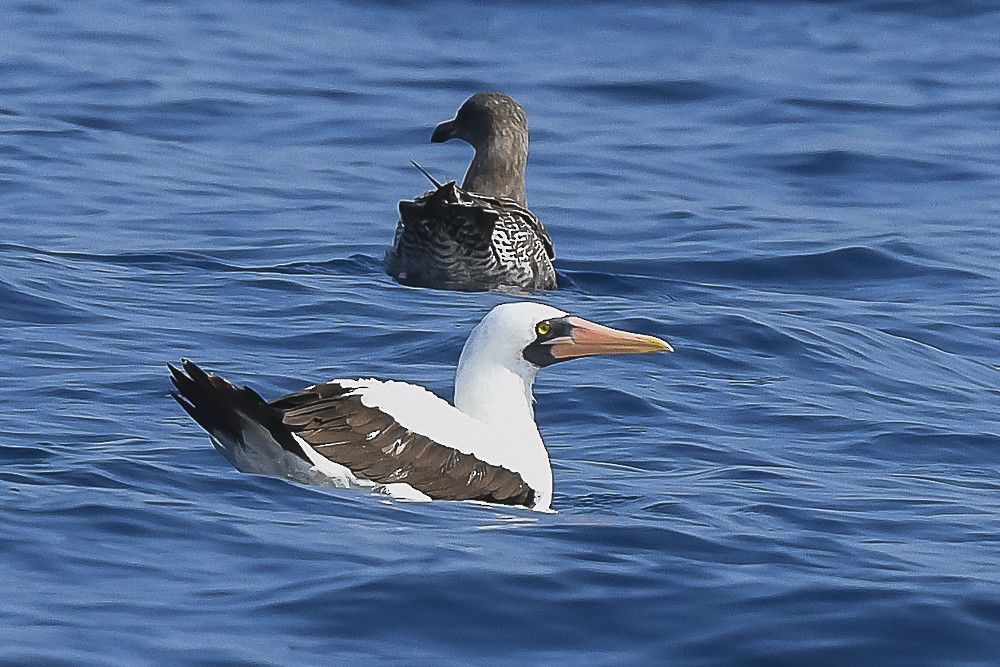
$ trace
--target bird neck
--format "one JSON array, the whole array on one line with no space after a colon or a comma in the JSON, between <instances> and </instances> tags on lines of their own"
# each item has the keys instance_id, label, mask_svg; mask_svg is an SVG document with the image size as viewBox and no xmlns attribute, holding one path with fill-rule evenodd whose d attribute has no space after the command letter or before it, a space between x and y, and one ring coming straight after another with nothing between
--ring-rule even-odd
<instances>
[{"instance_id":1,"label":"bird neck","mask_svg":"<svg viewBox=\"0 0 1000 667\"><path fill-rule=\"evenodd\" d=\"M526 207L525 175L527 158L527 139L510 134L505 134L492 139L477 147L475 155L466 174L462 187L466 190L491 197L505 197L513 200L522 206Z\"/></svg>"},{"instance_id":2,"label":"bird neck","mask_svg":"<svg viewBox=\"0 0 1000 667\"><path fill-rule=\"evenodd\" d=\"M515 360L513 369L509 361L502 363L492 356L492 343L478 326L470 336L459 360L455 381L454 405L461 412L486 425L489 436L478 445L490 451L507 468L522 475L523 480L535 491L535 509L548 510L552 499L553 478L548 455L534 419L532 390L537 368L525 361L520 368Z\"/></svg>"},{"instance_id":3,"label":"bird neck","mask_svg":"<svg viewBox=\"0 0 1000 667\"><path fill-rule=\"evenodd\" d=\"M479 421L508 430L527 430L537 435L532 403L533 377L526 378L501 365L464 358L460 360L456 375L454 400L456 408Z\"/></svg>"}]
</instances>

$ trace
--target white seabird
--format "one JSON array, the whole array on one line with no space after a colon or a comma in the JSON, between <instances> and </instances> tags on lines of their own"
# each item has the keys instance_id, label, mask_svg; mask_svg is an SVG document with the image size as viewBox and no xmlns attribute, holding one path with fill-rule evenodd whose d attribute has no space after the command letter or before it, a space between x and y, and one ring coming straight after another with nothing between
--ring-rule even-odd
<instances>
[{"instance_id":1,"label":"white seabird","mask_svg":"<svg viewBox=\"0 0 1000 667\"><path fill-rule=\"evenodd\" d=\"M474 328L461 353L455 379L454 406L416 384L372 379L332 380L267 402L249 387L239 388L218 376L206 373L191 361L182 360L183 371L168 364L176 390L172 396L211 436L216 449L241 471L280 476L312 484L378 487L395 496L424 499L474 500L523 506L542 511L550 511L553 487L551 464L534 418L532 388L538 370L559 361L594 355L673 351L669 344L659 338L607 328L540 303L522 302L498 305Z\"/></svg>"}]
</instances>

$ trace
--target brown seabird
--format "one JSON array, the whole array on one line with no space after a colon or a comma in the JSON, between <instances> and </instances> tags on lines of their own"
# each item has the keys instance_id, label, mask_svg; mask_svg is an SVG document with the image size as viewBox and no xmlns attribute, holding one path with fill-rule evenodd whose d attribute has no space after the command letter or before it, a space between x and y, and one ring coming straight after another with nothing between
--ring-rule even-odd
<instances>
[{"instance_id":1,"label":"brown seabird","mask_svg":"<svg viewBox=\"0 0 1000 667\"><path fill-rule=\"evenodd\" d=\"M436 288L474 291L508 287L528 289L555 289L557 283L552 261L555 257L552 239L540 221L526 208L525 173L529 141L526 113L515 100L499 92L477 93L463 104L454 119L438 125L431 136L432 143L460 139L474 146L475 154L461 187L452 182L441 184L431 179L435 188L411 201L406 199L399 204L400 217L392 247L386 254L387 272L403 284Z\"/></svg>"},{"instance_id":2,"label":"brown seabird","mask_svg":"<svg viewBox=\"0 0 1000 667\"><path fill-rule=\"evenodd\" d=\"M372 379L332 380L267 402L249 387L240 388L184 359L182 370L169 365L177 401L211 436L214 445L238 470L283 477L314 484L373 487L398 497L421 499L474 500L522 506L549 512L553 488L550 460L534 419L532 388L537 371L559 361L594 355L673 351L669 344L657 338L604 327L543 304L522 302L497 305L473 330L462 351L455 378L454 406L416 384Z\"/></svg>"}]
</instances>

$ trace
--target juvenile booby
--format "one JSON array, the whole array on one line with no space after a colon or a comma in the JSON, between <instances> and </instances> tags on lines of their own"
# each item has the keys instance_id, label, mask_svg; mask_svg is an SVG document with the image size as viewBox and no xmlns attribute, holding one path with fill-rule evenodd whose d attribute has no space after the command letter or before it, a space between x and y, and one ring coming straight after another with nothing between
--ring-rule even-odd
<instances>
[{"instance_id":1,"label":"juvenile booby","mask_svg":"<svg viewBox=\"0 0 1000 667\"><path fill-rule=\"evenodd\" d=\"M524 506L545 512L551 508L553 482L549 458L534 419L532 388L538 370L557 362L584 356L673 351L662 339L603 327L544 304L521 302L496 306L473 330L462 351L455 376L454 406L416 384L372 379L332 380L267 402L249 387L240 388L184 359L180 370L168 364L176 391L171 395L211 436L214 445L238 470L330 485L376 487L395 496L425 499L474 500Z\"/></svg>"},{"instance_id":2,"label":"juvenile booby","mask_svg":"<svg viewBox=\"0 0 1000 667\"><path fill-rule=\"evenodd\" d=\"M455 118L437 126L430 140L437 143L459 138L474 146L475 154L461 187L450 181L443 185L431 179L435 188L412 200L399 202L400 217L391 249L386 254L387 272L402 283L416 286L473 291L505 287L532 289L553 289L557 287L556 275L552 265L555 255L551 237L540 221L526 208L525 173L529 141L526 115L522 107L509 96L498 93L478 93L462 104Z\"/></svg>"}]
</instances>

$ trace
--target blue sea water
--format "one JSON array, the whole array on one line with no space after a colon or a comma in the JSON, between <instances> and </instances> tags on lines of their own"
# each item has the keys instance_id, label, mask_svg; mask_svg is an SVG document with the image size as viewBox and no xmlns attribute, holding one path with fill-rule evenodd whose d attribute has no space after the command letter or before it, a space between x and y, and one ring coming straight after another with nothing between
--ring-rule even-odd
<instances>
[{"instance_id":1,"label":"blue sea water","mask_svg":"<svg viewBox=\"0 0 1000 667\"><path fill-rule=\"evenodd\" d=\"M0 380L0 661L4 664L395 664L992 665L1000 661L1000 43L1000 9L988 2L495 3L170 1L114 2L0 1ZM665 337L678 349L674 355L583 360L545 370L537 388L537 417L553 458L557 515L461 503L407 503L361 492L302 486L234 471L169 397L164 363L187 356L270 397L322 379L372 375L420 382L449 398L454 364L468 330L494 305L514 297L404 288L382 274L381 258L394 230L396 202L425 190L411 158L441 178L461 178L472 152L468 145L429 145L430 130L479 90L503 90L525 105L532 129L528 201L555 238L562 289L534 297L602 323Z\"/></svg>"}]
</instances>

